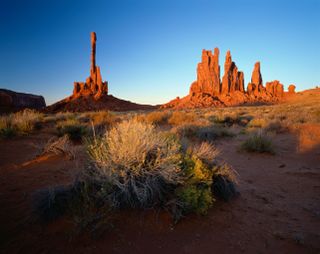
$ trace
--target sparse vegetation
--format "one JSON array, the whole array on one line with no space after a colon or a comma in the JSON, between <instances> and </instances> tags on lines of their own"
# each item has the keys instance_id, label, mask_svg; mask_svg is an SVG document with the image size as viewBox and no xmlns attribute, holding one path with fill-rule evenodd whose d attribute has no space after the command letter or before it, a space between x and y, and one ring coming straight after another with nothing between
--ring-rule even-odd
<instances>
[{"instance_id":1,"label":"sparse vegetation","mask_svg":"<svg viewBox=\"0 0 320 254\"><path fill-rule=\"evenodd\" d=\"M32 132L36 129L40 128L40 124L43 117L43 115L33 110L27 109L24 110L13 114L12 114L0 117L0 136L4 138L9 138L14 136L15 135L24 135L28 134Z\"/></svg>"},{"instance_id":2,"label":"sparse vegetation","mask_svg":"<svg viewBox=\"0 0 320 254\"><path fill-rule=\"evenodd\" d=\"M215 190L213 184L217 176L222 176L223 166L216 161L219 152L212 144L204 142L189 148L183 148L178 138L173 134L156 130L154 125L133 118L114 125L111 129L100 136L95 136L86 143L91 162L82 173L79 179L71 187L65 188L58 187L56 190L46 191L36 206L42 218L46 220L54 218L64 213L69 213L81 228L86 228L90 225L95 227L103 220L103 224L110 225L101 218L110 218L110 212L115 209L124 208L138 208L161 207L170 211L176 221L186 214L193 212L204 215L215 201ZM232 173L223 175L229 182L234 189ZM53 152L64 150L53 146ZM91 216L94 210L97 216ZM217 191L218 199L220 194Z\"/></svg>"},{"instance_id":3,"label":"sparse vegetation","mask_svg":"<svg viewBox=\"0 0 320 254\"><path fill-rule=\"evenodd\" d=\"M273 145L271 140L267 135L262 132L260 132L252 135L246 140L242 143L241 148L246 151L248 152L267 153L271 154L275 154L274 146Z\"/></svg>"},{"instance_id":4,"label":"sparse vegetation","mask_svg":"<svg viewBox=\"0 0 320 254\"><path fill-rule=\"evenodd\" d=\"M170 118L171 114L171 112L167 111L155 111L146 114L140 115L137 116L138 120L141 121L157 125L163 125L168 124L168 119Z\"/></svg>"},{"instance_id":5,"label":"sparse vegetation","mask_svg":"<svg viewBox=\"0 0 320 254\"><path fill-rule=\"evenodd\" d=\"M67 135L73 141L80 141L85 134L87 134L87 127L84 125L80 124L78 120L74 119L66 119L68 120L60 121L57 125L57 132L58 136L63 137L61 136Z\"/></svg>"},{"instance_id":6,"label":"sparse vegetation","mask_svg":"<svg viewBox=\"0 0 320 254\"><path fill-rule=\"evenodd\" d=\"M50 139L44 147L42 153L42 154L46 154L65 155L69 157L70 158L74 158L74 156L75 156L73 152L72 145L68 136L69 135L65 135L63 136L58 138L54 137Z\"/></svg>"},{"instance_id":7,"label":"sparse vegetation","mask_svg":"<svg viewBox=\"0 0 320 254\"><path fill-rule=\"evenodd\" d=\"M179 125L187 124L191 124L197 121L199 125L199 119L195 113L193 112L192 112L174 111L168 120L168 123L174 126Z\"/></svg>"}]
</instances>

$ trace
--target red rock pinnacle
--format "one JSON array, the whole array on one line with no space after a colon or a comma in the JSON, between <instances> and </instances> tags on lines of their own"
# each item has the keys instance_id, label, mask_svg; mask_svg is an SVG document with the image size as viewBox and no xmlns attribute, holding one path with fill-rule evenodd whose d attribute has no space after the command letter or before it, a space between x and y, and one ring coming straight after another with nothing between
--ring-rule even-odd
<instances>
[{"instance_id":1,"label":"red rock pinnacle","mask_svg":"<svg viewBox=\"0 0 320 254\"><path fill-rule=\"evenodd\" d=\"M196 93L197 94L201 93L203 94L207 94L212 96L216 96L220 94L220 77L219 54L219 49L215 47L213 55L211 50L202 50L202 61L198 64L197 73L197 81L193 83L190 89L190 94Z\"/></svg>"},{"instance_id":2,"label":"red rock pinnacle","mask_svg":"<svg viewBox=\"0 0 320 254\"><path fill-rule=\"evenodd\" d=\"M74 87L73 94L70 99L77 98L83 96L94 96L95 99L99 99L101 96L109 94L108 93L108 83L107 81L103 82L101 74L100 69L96 64L96 42L97 38L95 32L91 32L91 58L90 77L86 78L86 82L74 82Z\"/></svg>"}]
</instances>

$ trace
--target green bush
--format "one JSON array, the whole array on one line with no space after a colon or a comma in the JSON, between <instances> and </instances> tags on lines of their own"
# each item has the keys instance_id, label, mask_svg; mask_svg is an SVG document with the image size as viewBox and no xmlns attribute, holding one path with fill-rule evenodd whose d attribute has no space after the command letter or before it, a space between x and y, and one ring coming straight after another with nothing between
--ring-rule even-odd
<instances>
[{"instance_id":1,"label":"green bush","mask_svg":"<svg viewBox=\"0 0 320 254\"><path fill-rule=\"evenodd\" d=\"M248 152L267 153L271 154L275 154L274 148L271 139L268 137L264 135L266 134L260 133L258 134L254 134L242 143L241 148L246 151Z\"/></svg>"},{"instance_id":2,"label":"green bush","mask_svg":"<svg viewBox=\"0 0 320 254\"><path fill-rule=\"evenodd\" d=\"M213 205L214 199L211 190L213 171L206 165L195 155L187 155L184 159L182 169L183 167L183 172L186 179L185 183L181 187L176 190L176 195L178 199L182 206L183 213L187 213L194 212L202 215L206 214L209 208Z\"/></svg>"}]
</instances>

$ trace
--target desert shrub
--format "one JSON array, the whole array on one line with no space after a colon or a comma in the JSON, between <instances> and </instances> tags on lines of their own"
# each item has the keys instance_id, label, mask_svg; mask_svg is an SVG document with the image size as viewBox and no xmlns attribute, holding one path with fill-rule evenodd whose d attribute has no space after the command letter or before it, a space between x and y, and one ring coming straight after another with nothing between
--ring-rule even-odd
<instances>
[{"instance_id":1,"label":"desert shrub","mask_svg":"<svg viewBox=\"0 0 320 254\"><path fill-rule=\"evenodd\" d=\"M16 134L28 134L35 130L36 129L40 128L40 123L43 119L43 115L42 114L30 109L26 109L13 114L12 114L5 116L1 116L0 119L0 135L3 137L11 137L15 135Z\"/></svg>"},{"instance_id":2,"label":"desert shrub","mask_svg":"<svg viewBox=\"0 0 320 254\"><path fill-rule=\"evenodd\" d=\"M44 116L42 114L33 110L27 109L24 110L16 113L12 116L12 121L13 125L17 130L19 132L23 134L25 134L29 133L38 128L39 128L39 124Z\"/></svg>"},{"instance_id":3,"label":"desert shrub","mask_svg":"<svg viewBox=\"0 0 320 254\"><path fill-rule=\"evenodd\" d=\"M286 131L287 129L287 127L279 121L275 120L276 121L272 121L269 123L267 125L264 129L265 131L278 133L282 133Z\"/></svg>"},{"instance_id":4,"label":"desert shrub","mask_svg":"<svg viewBox=\"0 0 320 254\"><path fill-rule=\"evenodd\" d=\"M212 179L213 175L213 171L194 154L189 155L185 156L182 166L184 175L187 180L185 182L181 187L177 188L175 193L181 205L182 214L193 212L200 214L206 214L209 208L213 205L214 199L211 190Z\"/></svg>"},{"instance_id":5,"label":"desert shrub","mask_svg":"<svg viewBox=\"0 0 320 254\"><path fill-rule=\"evenodd\" d=\"M196 134L197 138L204 141L207 140L212 140L223 137L234 137L235 135L236 134L227 129L223 127L217 126L204 126L206 127L199 128Z\"/></svg>"},{"instance_id":6,"label":"desert shrub","mask_svg":"<svg viewBox=\"0 0 320 254\"><path fill-rule=\"evenodd\" d=\"M168 123L172 125L176 125L191 124L197 121L197 116L196 114L192 112L174 111L168 120Z\"/></svg>"},{"instance_id":7,"label":"desert shrub","mask_svg":"<svg viewBox=\"0 0 320 254\"><path fill-rule=\"evenodd\" d=\"M98 111L100 112L95 112L89 115L89 118L94 122L92 123L96 126L104 125L109 126L115 123L116 119L115 115L112 113L108 111Z\"/></svg>"},{"instance_id":8,"label":"desert shrub","mask_svg":"<svg viewBox=\"0 0 320 254\"><path fill-rule=\"evenodd\" d=\"M78 116L77 115L76 113L68 112L59 112L54 115L56 121L64 121L70 119L74 119Z\"/></svg>"},{"instance_id":9,"label":"desert shrub","mask_svg":"<svg viewBox=\"0 0 320 254\"><path fill-rule=\"evenodd\" d=\"M65 135L69 135L67 136L73 141L77 141L81 140L83 136L87 134L88 130L86 126L80 124L77 120L73 119L69 119L64 121L58 122L57 126L57 135L61 137Z\"/></svg>"},{"instance_id":10,"label":"desert shrub","mask_svg":"<svg viewBox=\"0 0 320 254\"><path fill-rule=\"evenodd\" d=\"M229 201L231 198L235 197L238 193L238 192L234 183L228 178L221 175L216 175L218 176L214 176L213 180L212 191L214 193L215 197L221 199L225 201Z\"/></svg>"},{"instance_id":11,"label":"desert shrub","mask_svg":"<svg viewBox=\"0 0 320 254\"><path fill-rule=\"evenodd\" d=\"M253 119L249 122L248 127L261 128L262 128L266 127L268 123L267 123L266 119L262 118L255 118Z\"/></svg>"},{"instance_id":12,"label":"desert shrub","mask_svg":"<svg viewBox=\"0 0 320 254\"><path fill-rule=\"evenodd\" d=\"M190 138L198 139L202 141L209 141L214 140L218 138L225 137L234 137L235 133L225 128L224 127L211 125L212 126L204 126L185 124L186 125L182 125L174 127L171 131L176 134L181 138L183 137Z\"/></svg>"},{"instance_id":13,"label":"desert shrub","mask_svg":"<svg viewBox=\"0 0 320 254\"><path fill-rule=\"evenodd\" d=\"M180 146L176 140L161 133L156 131L153 125L140 122L133 118L132 120L124 121L112 128L103 137L94 139L88 146L88 150L96 169L97 173L105 178L115 189L110 195L110 200L112 200L112 205L116 207L128 206L133 207L147 207L161 201L166 191L170 188L170 184L178 184L181 180L179 164L181 159Z\"/></svg>"},{"instance_id":14,"label":"desert shrub","mask_svg":"<svg viewBox=\"0 0 320 254\"><path fill-rule=\"evenodd\" d=\"M188 138L192 138L196 137L198 132L201 127L196 125L188 124L184 124L182 125L176 126L171 129L171 132L175 134L179 137L181 138L184 137Z\"/></svg>"},{"instance_id":15,"label":"desert shrub","mask_svg":"<svg viewBox=\"0 0 320 254\"><path fill-rule=\"evenodd\" d=\"M168 111L155 111L150 113L149 113L145 115L144 116L141 120L146 122L149 123L157 125L161 125L169 123L168 122L168 120L171 115L172 114Z\"/></svg>"},{"instance_id":16,"label":"desert shrub","mask_svg":"<svg viewBox=\"0 0 320 254\"><path fill-rule=\"evenodd\" d=\"M69 135L65 135L63 136L58 138L54 137L51 138L45 145L43 149L42 154L47 154L64 155L68 156L70 158L74 158L74 156L75 156L73 152L72 145L68 136Z\"/></svg>"},{"instance_id":17,"label":"desert shrub","mask_svg":"<svg viewBox=\"0 0 320 254\"><path fill-rule=\"evenodd\" d=\"M239 123L241 118L239 114L235 112L236 113L221 112L220 113L210 116L209 119L212 123L219 124L223 124L227 126L231 126Z\"/></svg>"},{"instance_id":18,"label":"desert shrub","mask_svg":"<svg viewBox=\"0 0 320 254\"><path fill-rule=\"evenodd\" d=\"M222 200L227 201L228 201L232 198L238 195L239 193L237 190L235 183L237 183L237 179L236 172L227 164L223 164L219 166L217 166L213 169L214 173L213 178L212 192L213 192L215 197Z\"/></svg>"},{"instance_id":19,"label":"desert shrub","mask_svg":"<svg viewBox=\"0 0 320 254\"><path fill-rule=\"evenodd\" d=\"M271 139L262 132L258 133L256 133L252 135L246 140L242 143L241 148L246 151L248 152L267 153L273 154L275 153L273 145Z\"/></svg>"},{"instance_id":20,"label":"desert shrub","mask_svg":"<svg viewBox=\"0 0 320 254\"><path fill-rule=\"evenodd\" d=\"M197 157L208 165L212 166L215 162L214 159L219 155L220 151L214 147L212 143L204 142L200 143L193 146L189 149L189 152Z\"/></svg>"},{"instance_id":21,"label":"desert shrub","mask_svg":"<svg viewBox=\"0 0 320 254\"><path fill-rule=\"evenodd\" d=\"M0 119L0 138L10 138L16 135L16 130L13 126L12 121L12 116L10 115L8 116L1 116Z\"/></svg>"}]
</instances>

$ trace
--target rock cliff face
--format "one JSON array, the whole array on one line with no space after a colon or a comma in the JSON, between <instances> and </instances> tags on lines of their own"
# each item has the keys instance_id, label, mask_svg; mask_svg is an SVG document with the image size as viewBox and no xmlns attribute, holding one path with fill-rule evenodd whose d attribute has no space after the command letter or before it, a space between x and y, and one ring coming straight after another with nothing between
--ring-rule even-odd
<instances>
[{"instance_id":1,"label":"rock cliff face","mask_svg":"<svg viewBox=\"0 0 320 254\"><path fill-rule=\"evenodd\" d=\"M213 107L259 103L272 103L281 100L285 94L283 86L280 82L276 80L271 82L267 82L265 88L263 85L263 81L260 68L260 62L256 62L252 73L251 82L248 83L247 90L245 90L244 74L242 71L238 71L236 64L232 61L231 52L227 50L224 67L224 74L221 82L220 80L219 49L215 47L213 55L211 51L205 50L202 51L202 59L197 68L197 80L192 83L188 95L180 99L179 97L162 106L162 108L178 108ZM288 94L293 93L295 87L290 86Z\"/></svg>"},{"instance_id":2,"label":"rock cliff face","mask_svg":"<svg viewBox=\"0 0 320 254\"><path fill-rule=\"evenodd\" d=\"M46 105L45 101L43 96L36 95L16 92L4 89L0 89L0 111L1 113L8 112L13 112L18 111L25 108L38 109L44 108Z\"/></svg>"},{"instance_id":3,"label":"rock cliff face","mask_svg":"<svg viewBox=\"0 0 320 254\"><path fill-rule=\"evenodd\" d=\"M120 99L108 94L108 82L102 80L100 69L96 64L96 44L97 38L96 33L92 32L91 35L91 60L90 75L85 82L74 82L73 94L69 97L58 102L46 108L44 112L52 113L69 111L72 112L82 112L89 111L106 110L119 111L142 110L147 110L154 109L156 106L138 104L128 101Z\"/></svg>"}]
</instances>

